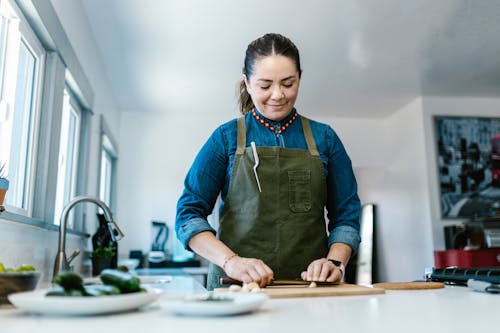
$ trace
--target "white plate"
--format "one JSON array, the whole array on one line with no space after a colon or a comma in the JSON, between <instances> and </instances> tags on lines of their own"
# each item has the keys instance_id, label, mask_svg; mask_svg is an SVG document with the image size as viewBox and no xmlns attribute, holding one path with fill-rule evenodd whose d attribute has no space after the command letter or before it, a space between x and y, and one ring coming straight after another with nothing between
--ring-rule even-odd
<instances>
[{"instance_id":1,"label":"white plate","mask_svg":"<svg viewBox=\"0 0 500 333\"><path fill-rule=\"evenodd\" d=\"M96 297L45 296L48 290L44 289L29 292L15 293L8 296L10 302L16 306L17 308L40 314L71 315L86 315L101 314L125 311L133 310L154 302L159 298L162 292L156 289L148 288L146 292L142 292L127 294Z\"/></svg>"},{"instance_id":2,"label":"white plate","mask_svg":"<svg viewBox=\"0 0 500 333\"><path fill-rule=\"evenodd\" d=\"M141 285L148 284L164 284L172 282L173 278L171 275L151 275L149 276L137 276L140 280ZM100 277L92 277L90 278L84 278L84 284L102 284Z\"/></svg>"},{"instance_id":3,"label":"white plate","mask_svg":"<svg viewBox=\"0 0 500 333\"><path fill-rule=\"evenodd\" d=\"M203 300L209 293L193 295L180 300L174 300L162 302L162 305L171 313L180 315L199 316L221 316L232 315L251 312L257 309L269 298L266 294L260 293L255 293L226 292L213 294L216 297L223 297L229 299L229 301L215 301Z\"/></svg>"}]
</instances>

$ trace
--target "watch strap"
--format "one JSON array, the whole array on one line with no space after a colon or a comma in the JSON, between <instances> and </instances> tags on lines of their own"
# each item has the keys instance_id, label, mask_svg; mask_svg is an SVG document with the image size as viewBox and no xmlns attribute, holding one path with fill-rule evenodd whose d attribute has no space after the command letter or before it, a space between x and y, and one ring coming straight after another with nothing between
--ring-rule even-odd
<instances>
[{"instance_id":1,"label":"watch strap","mask_svg":"<svg viewBox=\"0 0 500 333\"><path fill-rule=\"evenodd\" d=\"M345 267L343 263L341 261L333 259L328 259L328 261L329 261L335 265L337 267L338 267L342 274L343 277L345 272Z\"/></svg>"}]
</instances>

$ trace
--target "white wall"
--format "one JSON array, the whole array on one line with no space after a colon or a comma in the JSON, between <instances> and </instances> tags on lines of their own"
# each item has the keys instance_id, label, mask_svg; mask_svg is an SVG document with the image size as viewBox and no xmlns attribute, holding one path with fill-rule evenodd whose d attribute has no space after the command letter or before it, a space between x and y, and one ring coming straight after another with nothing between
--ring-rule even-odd
<instances>
[{"instance_id":1,"label":"white wall","mask_svg":"<svg viewBox=\"0 0 500 333\"><path fill-rule=\"evenodd\" d=\"M381 119L344 119L320 119L332 126L341 138L352 160L359 187L359 195L362 203L373 203L377 205L377 245L380 281L406 281L421 278L425 268L433 265L432 254L431 225L427 187L426 158L423 144L424 136L421 99L419 98L388 117Z\"/></svg>"},{"instance_id":2,"label":"white wall","mask_svg":"<svg viewBox=\"0 0 500 333\"><path fill-rule=\"evenodd\" d=\"M117 219L130 237L126 237L120 242L121 250L125 254L132 249L138 249L146 253L150 248L152 238L151 231L151 220L166 221L170 227L170 235L166 250L171 250L176 238L173 227L175 221L176 203L183 189L184 178L198 151L216 127L226 120L221 117L215 117L198 115L187 113L154 113L122 112L121 135L119 139L121 147L120 158L118 169L118 185L119 189L117 201L118 205Z\"/></svg>"},{"instance_id":3,"label":"white wall","mask_svg":"<svg viewBox=\"0 0 500 333\"><path fill-rule=\"evenodd\" d=\"M57 253L58 235L56 232L50 231L36 227L17 223L4 220L0 218L0 262L3 262L6 267L16 267L22 264L32 264L38 271L42 272L42 279L39 286L45 286L51 281L53 272L54 262ZM67 234L66 253L69 257L76 249L83 249L86 244L85 240L78 236ZM70 264L80 271L82 264L82 256L80 255Z\"/></svg>"}]
</instances>

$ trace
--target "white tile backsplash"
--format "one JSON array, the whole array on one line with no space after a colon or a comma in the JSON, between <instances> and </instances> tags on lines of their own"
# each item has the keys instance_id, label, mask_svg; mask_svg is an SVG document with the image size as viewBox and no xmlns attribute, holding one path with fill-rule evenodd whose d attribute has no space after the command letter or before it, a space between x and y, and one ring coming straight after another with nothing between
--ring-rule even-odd
<instances>
[{"instance_id":1,"label":"white tile backsplash","mask_svg":"<svg viewBox=\"0 0 500 333\"><path fill-rule=\"evenodd\" d=\"M3 262L6 267L16 267L22 264L31 264L43 273L42 284L47 284L52 278L52 272L58 245L58 232L24 224L5 220L0 218L0 262ZM82 266L83 253L88 240L84 237L68 234L66 240L66 253L68 257L75 249L80 249L82 253L74 259L72 263L76 272L81 272Z\"/></svg>"}]
</instances>

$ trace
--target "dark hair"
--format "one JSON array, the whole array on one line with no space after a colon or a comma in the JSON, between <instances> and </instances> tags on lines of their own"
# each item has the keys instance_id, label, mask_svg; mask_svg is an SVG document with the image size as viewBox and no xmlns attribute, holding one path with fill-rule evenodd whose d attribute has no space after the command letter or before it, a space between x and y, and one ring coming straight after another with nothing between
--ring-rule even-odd
<instances>
[{"instance_id":1,"label":"dark hair","mask_svg":"<svg viewBox=\"0 0 500 333\"><path fill-rule=\"evenodd\" d=\"M281 55L290 58L296 65L300 79L302 71L300 64L300 58L298 49L292 41L286 37L282 35L274 33L268 33L250 43L247 48L244 63L243 72L249 80L252 75L255 60L264 57L272 55ZM254 105L246 88L244 80L242 79L239 86L239 100L240 112L244 115L253 109Z\"/></svg>"}]
</instances>

